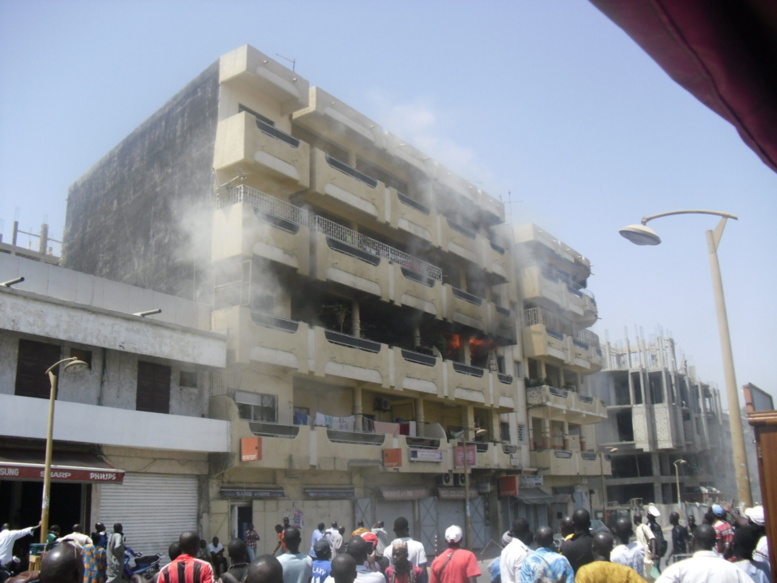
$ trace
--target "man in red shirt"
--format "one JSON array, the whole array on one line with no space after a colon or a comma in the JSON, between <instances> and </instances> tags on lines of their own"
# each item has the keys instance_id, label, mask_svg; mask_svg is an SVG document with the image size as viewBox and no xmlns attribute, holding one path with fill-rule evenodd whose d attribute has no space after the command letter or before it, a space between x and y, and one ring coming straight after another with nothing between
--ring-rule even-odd
<instances>
[{"instance_id":1,"label":"man in red shirt","mask_svg":"<svg viewBox=\"0 0 777 583\"><path fill-rule=\"evenodd\" d=\"M449 548L438 556L431 565L430 583L477 583L477 579L481 574L477 559L471 551L461 548L460 543L463 534L460 526L452 525L445 532L445 538L448 543Z\"/></svg>"},{"instance_id":2,"label":"man in red shirt","mask_svg":"<svg viewBox=\"0 0 777 583\"><path fill-rule=\"evenodd\" d=\"M213 583L213 571L211 565L206 561L196 558L199 548L200 537L198 533L193 531L186 531L180 535L179 540L181 554L161 570L157 579L158 583Z\"/></svg>"}]
</instances>

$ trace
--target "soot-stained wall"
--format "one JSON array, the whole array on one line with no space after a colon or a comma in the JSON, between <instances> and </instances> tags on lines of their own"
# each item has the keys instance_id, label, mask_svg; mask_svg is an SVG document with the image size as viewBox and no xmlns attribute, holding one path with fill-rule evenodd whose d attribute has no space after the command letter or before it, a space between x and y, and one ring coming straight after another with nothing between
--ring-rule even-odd
<instances>
[{"instance_id":1,"label":"soot-stained wall","mask_svg":"<svg viewBox=\"0 0 777 583\"><path fill-rule=\"evenodd\" d=\"M63 247L63 267L190 299L207 301L212 287L209 275L212 196L211 173L218 109L218 63L214 63L147 120L70 187Z\"/></svg>"}]
</instances>

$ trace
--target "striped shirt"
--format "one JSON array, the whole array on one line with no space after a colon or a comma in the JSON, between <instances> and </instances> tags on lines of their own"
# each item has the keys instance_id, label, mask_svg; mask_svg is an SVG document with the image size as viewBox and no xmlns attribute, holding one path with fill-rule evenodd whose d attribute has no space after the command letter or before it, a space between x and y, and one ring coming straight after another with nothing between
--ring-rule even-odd
<instances>
[{"instance_id":1,"label":"striped shirt","mask_svg":"<svg viewBox=\"0 0 777 583\"><path fill-rule=\"evenodd\" d=\"M213 572L210 563L186 554L182 554L173 561L164 567L160 572L158 579L158 583L213 583Z\"/></svg>"}]
</instances>

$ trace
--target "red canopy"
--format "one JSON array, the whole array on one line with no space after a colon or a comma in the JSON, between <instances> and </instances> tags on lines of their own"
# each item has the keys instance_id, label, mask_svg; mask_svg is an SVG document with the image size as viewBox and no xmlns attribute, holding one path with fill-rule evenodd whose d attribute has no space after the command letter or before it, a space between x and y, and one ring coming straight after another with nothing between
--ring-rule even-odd
<instances>
[{"instance_id":1,"label":"red canopy","mask_svg":"<svg viewBox=\"0 0 777 583\"><path fill-rule=\"evenodd\" d=\"M734 125L744 141L771 168L777 172L777 3L772 0L590 0L593 4L637 42L673 79L711 109Z\"/></svg>"}]
</instances>

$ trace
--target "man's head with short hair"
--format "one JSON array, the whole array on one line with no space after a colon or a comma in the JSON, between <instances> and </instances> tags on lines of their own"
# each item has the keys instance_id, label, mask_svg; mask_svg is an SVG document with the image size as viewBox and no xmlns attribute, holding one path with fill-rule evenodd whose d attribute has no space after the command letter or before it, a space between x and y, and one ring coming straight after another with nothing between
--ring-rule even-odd
<instances>
[{"instance_id":1,"label":"man's head with short hair","mask_svg":"<svg viewBox=\"0 0 777 583\"><path fill-rule=\"evenodd\" d=\"M669 516L669 520L670 524L674 525L678 525L679 523L679 513L675 512L671 512Z\"/></svg>"},{"instance_id":2,"label":"man's head with short hair","mask_svg":"<svg viewBox=\"0 0 777 583\"><path fill-rule=\"evenodd\" d=\"M635 512L633 516L633 520L634 524L638 525L642 524L642 514L639 512Z\"/></svg>"},{"instance_id":3,"label":"man's head with short hair","mask_svg":"<svg viewBox=\"0 0 777 583\"><path fill-rule=\"evenodd\" d=\"M553 531L551 527L547 526L542 526L536 529L535 536L535 540L538 547L552 548L553 544Z\"/></svg>"},{"instance_id":4,"label":"man's head with short hair","mask_svg":"<svg viewBox=\"0 0 777 583\"><path fill-rule=\"evenodd\" d=\"M407 518L400 516L395 519L393 529L397 537L403 537L409 535L409 524Z\"/></svg>"},{"instance_id":5,"label":"man's head with short hair","mask_svg":"<svg viewBox=\"0 0 777 583\"><path fill-rule=\"evenodd\" d=\"M619 540L623 544L628 544L630 536L632 535L633 531L632 525L629 519L625 517L621 517L616 520L614 530L615 534Z\"/></svg>"},{"instance_id":6,"label":"man's head with short hair","mask_svg":"<svg viewBox=\"0 0 777 583\"><path fill-rule=\"evenodd\" d=\"M572 518L573 523L574 527L576 533L587 532L590 530L591 523L590 514L587 509L578 509L573 513Z\"/></svg>"},{"instance_id":7,"label":"man's head with short hair","mask_svg":"<svg viewBox=\"0 0 777 583\"><path fill-rule=\"evenodd\" d=\"M81 551L77 546L68 542L64 542L55 546L43 556L40 571L40 581L43 583L81 583L84 575L84 566Z\"/></svg>"},{"instance_id":8,"label":"man's head with short hair","mask_svg":"<svg viewBox=\"0 0 777 583\"><path fill-rule=\"evenodd\" d=\"M56 525L52 525L49 529L50 532L53 533L58 536L61 534L61 529L58 525L54 524Z\"/></svg>"},{"instance_id":9,"label":"man's head with short hair","mask_svg":"<svg viewBox=\"0 0 777 583\"><path fill-rule=\"evenodd\" d=\"M298 528L292 526L288 526L283 531L283 541L286 547L292 554L296 554L299 552L299 548L301 541L301 534Z\"/></svg>"},{"instance_id":10,"label":"man's head with short hair","mask_svg":"<svg viewBox=\"0 0 777 583\"><path fill-rule=\"evenodd\" d=\"M169 545L168 550L168 555L171 561L175 560L179 556L182 554L180 543L179 541L175 541Z\"/></svg>"},{"instance_id":11,"label":"man's head with short hair","mask_svg":"<svg viewBox=\"0 0 777 583\"><path fill-rule=\"evenodd\" d=\"M314 552L318 560L325 561L331 559L331 546L326 538L322 538L314 543Z\"/></svg>"},{"instance_id":12,"label":"man's head with short hair","mask_svg":"<svg viewBox=\"0 0 777 583\"><path fill-rule=\"evenodd\" d=\"M527 544L527 539L530 539L531 535L531 530L528 521L524 518L516 518L513 522L510 531L510 533L514 539L516 538L523 542Z\"/></svg>"},{"instance_id":13,"label":"man's head with short hair","mask_svg":"<svg viewBox=\"0 0 777 583\"><path fill-rule=\"evenodd\" d=\"M242 539L233 539L228 543L227 552L232 563L243 563L248 562L249 557L247 544Z\"/></svg>"},{"instance_id":14,"label":"man's head with short hair","mask_svg":"<svg viewBox=\"0 0 777 583\"><path fill-rule=\"evenodd\" d=\"M574 534L574 527L571 516L565 516L561 521L559 526L559 530L561 534L565 537L569 535Z\"/></svg>"},{"instance_id":15,"label":"man's head with short hair","mask_svg":"<svg viewBox=\"0 0 777 583\"><path fill-rule=\"evenodd\" d=\"M104 525L102 522L99 522L95 523L95 531L98 532L102 532L106 530Z\"/></svg>"},{"instance_id":16,"label":"man's head with short hair","mask_svg":"<svg viewBox=\"0 0 777 583\"><path fill-rule=\"evenodd\" d=\"M284 527L288 527L290 523L289 518L285 516L284 516L282 520L283 525Z\"/></svg>"},{"instance_id":17,"label":"man's head with short hair","mask_svg":"<svg viewBox=\"0 0 777 583\"><path fill-rule=\"evenodd\" d=\"M712 550L716 542L716 530L710 525L705 523L697 527L694 532L694 540L695 550Z\"/></svg>"},{"instance_id":18,"label":"man's head with short hair","mask_svg":"<svg viewBox=\"0 0 777 583\"><path fill-rule=\"evenodd\" d=\"M200 547L200 540L199 534L195 531L184 531L179 537L179 542L181 553L193 556L196 556Z\"/></svg>"},{"instance_id":19,"label":"man's head with short hair","mask_svg":"<svg viewBox=\"0 0 777 583\"><path fill-rule=\"evenodd\" d=\"M247 571L244 583L283 583L283 569L281 563L272 555L266 554L257 558L249 567Z\"/></svg>"},{"instance_id":20,"label":"man's head with short hair","mask_svg":"<svg viewBox=\"0 0 777 583\"><path fill-rule=\"evenodd\" d=\"M714 513L710 510L709 510L704 514L703 521L703 522L709 525L712 525L718 520Z\"/></svg>"},{"instance_id":21,"label":"man's head with short hair","mask_svg":"<svg viewBox=\"0 0 777 583\"><path fill-rule=\"evenodd\" d=\"M607 532L597 532L593 537L592 548L595 560L606 561L610 561L610 554L614 545L614 540L611 534Z\"/></svg>"},{"instance_id":22,"label":"man's head with short hair","mask_svg":"<svg viewBox=\"0 0 777 583\"><path fill-rule=\"evenodd\" d=\"M758 542L761 535L761 528L757 526L749 525L739 527L735 530L732 545L732 550L735 558L739 560L746 560L751 561Z\"/></svg>"},{"instance_id":23,"label":"man's head with short hair","mask_svg":"<svg viewBox=\"0 0 777 583\"><path fill-rule=\"evenodd\" d=\"M335 582L336 583L353 583L356 577L356 561L352 555L348 553L343 553L338 555L332 560L331 569L331 575Z\"/></svg>"},{"instance_id":24,"label":"man's head with short hair","mask_svg":"<svg viewBox=\"0 0 777 583\"><path fill-rule=\"evenodd\" d=\"M113 532L116 533L123 534L123 527L121 523L115 523L113 526Z\"/></svg>"},{"instance_id":25,"label":"man's head with short hair","mask_svg":"<svg viewBox=\"0 0 777 583\"><path fill-rule=\"evenodd\" d=\"M215 547L216 546L219 544L219 538L215 536L212 539L212 543Z\"/></svg>"},{"instance_id":26,"label":"man's head with short hair","mask_svg":"<svg viewBox=\"0 0 777 583\"><path fill-rule=\"evenodd\" d=\"M346 552L354 558L358 564L364 563L372 549L370 544L360 536L357 535L352 537L347 543Z\"/></svg>"},{"instance_id":27,"label":"man's head with short hair","mask_svg":"<svg viewBox=\"0 0 777 583\"><path fill-rule=\"evenodd\" d=\"M317 528L319 531L324 532L325 530L325 523L321 522L319 524L318 522Z\"/></svg>"}]
</instances>

